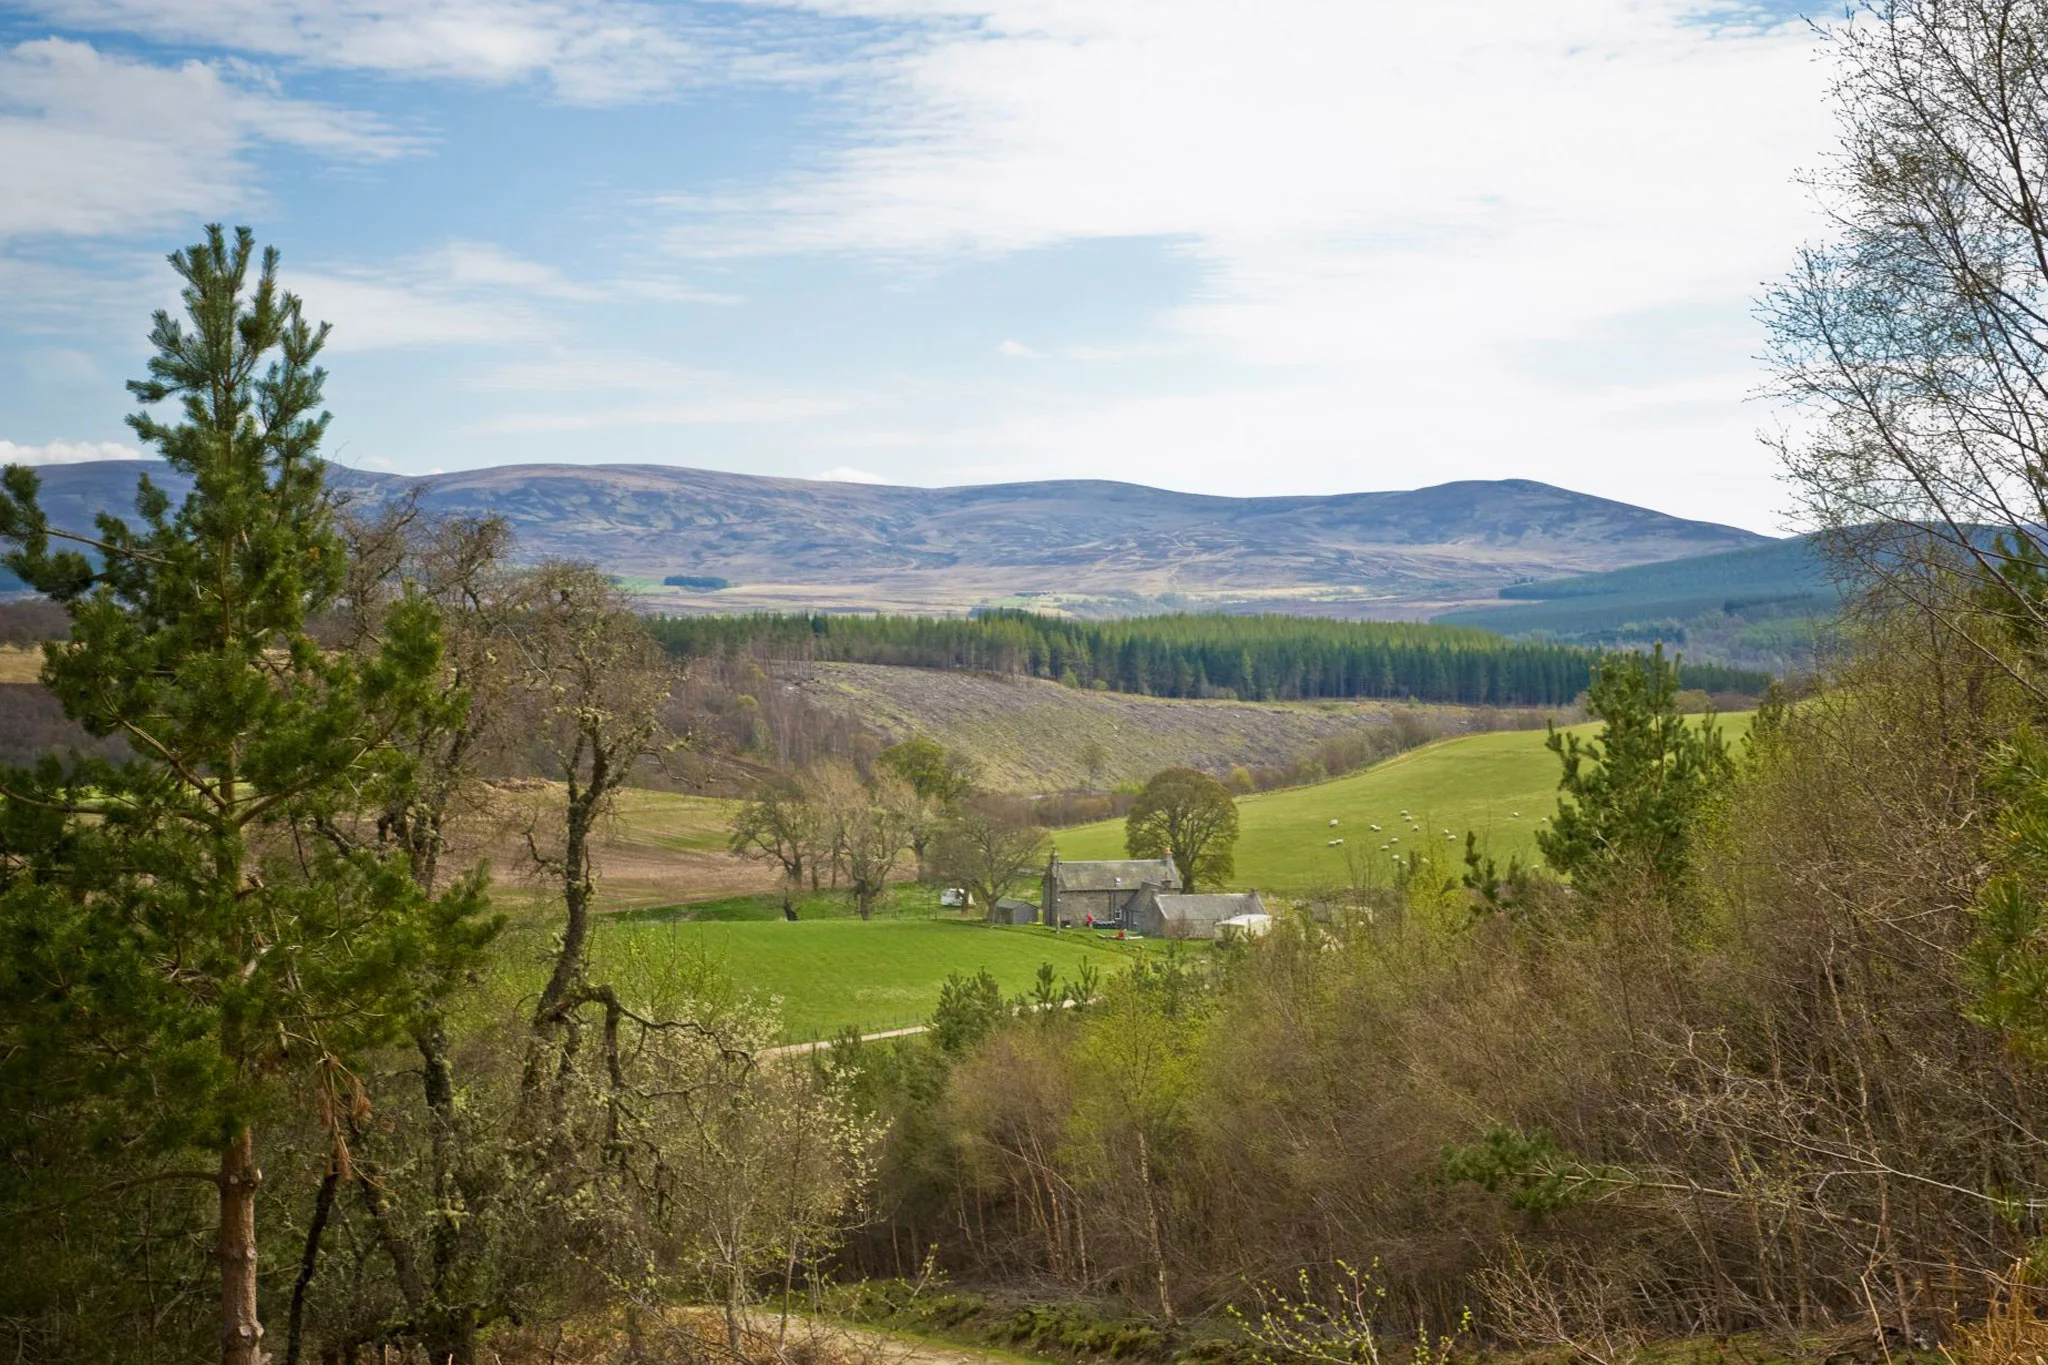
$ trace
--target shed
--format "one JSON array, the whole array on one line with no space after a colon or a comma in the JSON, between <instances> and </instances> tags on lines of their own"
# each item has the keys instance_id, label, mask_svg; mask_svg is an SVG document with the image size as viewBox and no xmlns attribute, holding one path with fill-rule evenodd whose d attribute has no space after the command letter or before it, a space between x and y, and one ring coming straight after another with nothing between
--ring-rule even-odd
<instances>
[{"instance_id":1,"label":"shed","mask_svg":"<svg viewBox=\"0 0 2048 1365\"><path fill-rule=\"evenodd\" d=\"M1038 907L1030 902L1014 897L1003 897L995 903L990 918L992 923L999 925L1029 925L1036 922L1038 915Z\"/></svg>"}]
</instances>

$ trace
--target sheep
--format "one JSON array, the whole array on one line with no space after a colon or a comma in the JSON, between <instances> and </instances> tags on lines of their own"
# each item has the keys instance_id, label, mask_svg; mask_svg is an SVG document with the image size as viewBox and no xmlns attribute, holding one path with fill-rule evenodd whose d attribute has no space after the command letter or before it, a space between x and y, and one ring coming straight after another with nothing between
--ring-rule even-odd
<instances>
[{"instance_id":1,"label":"sheep","mask_svg":"<svg viewBox=\"0 0 2048 1365\"><path fill-rule=\"evenodd\" d=\"M1337 827L1339 823L1338 818L1329 818L1328 825L1330 827Z\"/></svg>"},{"instance_id":2,"label":"sheep","mask_svg":"<svg viewBox=\"0 0 2048 1365\"><path fill-rule=\"evenodd\" d=\"M1328 839L1326 846L1331 847L1336 847L1341 845L1345 842L1342 838Z\"/></svg>"}]
</instances>

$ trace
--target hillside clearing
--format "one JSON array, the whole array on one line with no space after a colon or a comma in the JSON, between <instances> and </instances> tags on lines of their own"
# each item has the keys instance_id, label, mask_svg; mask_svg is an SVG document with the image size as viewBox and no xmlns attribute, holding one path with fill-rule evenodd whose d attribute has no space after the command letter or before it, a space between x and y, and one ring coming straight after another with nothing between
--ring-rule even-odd
<instances>
[{"instance_id":1,"label":"hillside clearing","mask_svg":"<svg viewBox=\"0 0 2048 1365\"><path fill-rule=\"evenodd\" d=\"M919 734L979 760L988 787L1025 793L1095 788L1144 779L1167 766L1184 765L1221 773L1240 763L1248 768L1285 763L1340 735L1364 727L1385 726L1403 711L1449 726L1472 723L1477 713L1459 708L1376 701L1262 702L1172 699L1069 688L1050 681L866 664L817 663L776 666L779 685L805 690L813 704L852 715L893 741ZM1083 757L1091 742L1100 744L1109 757L1100 775L1090 773Z\"/></svg>"},{"instance_id":2,"label":"hillside clearing","mask_svg":"<svg viewBox=\"0 0 2048 1365\"><path fill-rule=\"evenodd\" d=\"M1296 893L1351 883L1355 871L1383 878L1396 855L1420 848L1461 860L1466 830L1478 831L1481 847L1504 865L1511 856L1535 859L1534 834L1540 818L1554 814L1559 766L1540 732L1516 731L1463 736L1426 745L1345 778L1243 798L1233 887ZM1062 858L1084 859L1124 857L1122 821L1105 821L1058 831L1054 840ZM1721 717L1722 728L1733 743L1747 733L1752 712ZM1588 739L1596 735L1600 727L1589 723L1572 729Z\"/></svg>"}]
</instances>

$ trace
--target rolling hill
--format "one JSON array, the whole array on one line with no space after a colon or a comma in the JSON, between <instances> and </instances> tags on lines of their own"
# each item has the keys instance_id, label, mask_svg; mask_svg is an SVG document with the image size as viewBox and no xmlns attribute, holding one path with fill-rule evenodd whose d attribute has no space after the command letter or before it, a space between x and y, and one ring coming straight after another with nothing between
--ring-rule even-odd
<instances>
[{"instance_id":1,"label":"rolling hill","mask_svg":"<svg viewBox=\"0 0 2048 1365\"><path fill-rule=\"evenodd\" d=\"M1503 587L1496 602L1459 608L1434 617L1438 623L1479 627L1515 637L1544 639L1595 647L1641 644L1660 639L1697 657L1774 671L1796 670L1840 606L1840 590L1812 537L1798 537L1710 554Z\"/></svg>"},{"instance_id":2,"label":"rolling hill","mask_svg":"<svg viewBox=\"0 0 2048 1365\"><path fill-rule=\"evenodd\" d=\"M588 559L627 579L665 610L782 607L953 611L988 602L1080 593L1083 609L1114 610L1127 598L1135 606L1276 606L1336 615L1416 616L1490 595L1515 581L1597 571L1770 543L1765 537L1524 480L1450 483L1411 491L1254 498L1213 497L1105 481L1054 481L931 489L835 483L654 466L523 465L463 471L421 480L336 468L335 483L361 497L384 498L416 484L429 511L502 515L514 527L523 556ZM43 467L45 504L58 526L85 526L100 511L126 512L141 471L182 492L159 462L112 461ZM659 580L674 574L724 578L736 586L715 593L663 588Z\"/></svg>"},{"instance_id":3,"label":"rolling hill","mask_svg":"<svg viewBox=\"0 0 2048 1365\"><path fill-rule=\"evenodd\" d=\"M1503 731L1447 739L1409 751L1351 776L1240 799L1240 836L1231 886L1300 895L1349 882L1356 871L1384 880L1393 857L1419 847L1458 865L1467 829L1479 833L1481 847L1505 865L1512 856L1534 859L1537 822L1555 813L1559 763L1540 731ZM1111 820L1059 830L1053 837L1062 859L1123 858L1123 821ZM1723 733L1734 743L1748 731L1750 712L1721 718ZM1588 739L1601 729L1597 723L1572 728Z\"/></svg>"}]
</instances>

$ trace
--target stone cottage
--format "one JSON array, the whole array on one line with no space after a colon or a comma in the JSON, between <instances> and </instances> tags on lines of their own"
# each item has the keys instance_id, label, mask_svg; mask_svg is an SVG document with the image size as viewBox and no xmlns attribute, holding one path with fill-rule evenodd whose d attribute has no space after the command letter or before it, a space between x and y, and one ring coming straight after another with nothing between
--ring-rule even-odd
<instances>
[{"instance_id":1,"label":"stone cottage","mask_svg":"<svg viewBox=\"0 0 2048 1365\"><path fill-rule=\"evenodd\" d=\"M1125 916L1145 890L1177 892L1183 883L1171 859L1144 859L1063 862L1055 850L1044 873L1041 902L1042 923L1051 926L1085 924L1091 915L1095 924L1111 927L1132 928Z\"/></svg>"}]
</instances>

